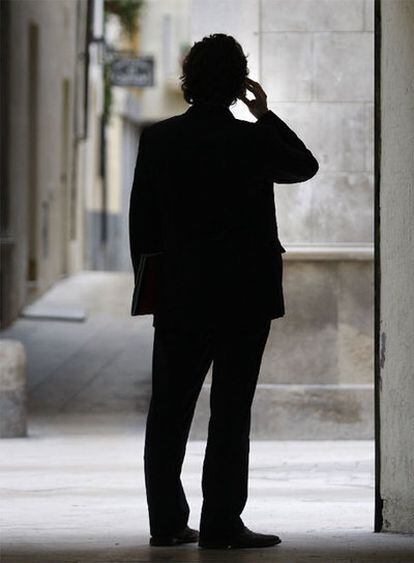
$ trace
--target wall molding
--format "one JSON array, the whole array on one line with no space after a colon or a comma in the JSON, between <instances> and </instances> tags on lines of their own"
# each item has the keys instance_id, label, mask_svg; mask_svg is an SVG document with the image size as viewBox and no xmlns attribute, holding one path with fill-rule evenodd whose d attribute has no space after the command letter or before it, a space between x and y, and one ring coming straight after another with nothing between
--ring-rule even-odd
<instances>
[{"instance_id":1,"label":"wall molding","mask_svg":"<svg viewBox=\"0 0 414 563\"><path fill-rule=\"evenodd\" d=\"M355 244L333 244L326 245L315 244L291 245L284 244L286 252L283 256L283 260L296 260L300 261L305 260L312 261L316 260L345 261L353 261L357 260L370 261L374 261L374 245L361 243Z\"/></svg>"}]
</instances>

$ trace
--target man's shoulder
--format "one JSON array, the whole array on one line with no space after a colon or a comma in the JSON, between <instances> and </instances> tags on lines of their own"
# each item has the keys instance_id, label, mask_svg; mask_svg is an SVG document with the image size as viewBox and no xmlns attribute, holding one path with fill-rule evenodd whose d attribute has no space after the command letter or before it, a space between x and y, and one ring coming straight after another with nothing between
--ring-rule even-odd
<instances>
[{"instance_id":1,"label":"man's shoulder","mask_svg":"<svg viewBox=\"0 0 414 563\"><path fill-rule=\"evenodd\" d=\"M143 129L146 133L151 136L160 132L165 132L163 131L168 130L177 126L182 122L184 114L179 114L156 121L145 125Z\"/></svg>"},{"instance_id":2,"label":"man's shoulder","mask_svg":"<svg viewBox=\"0 0 414 563\"><path fill-rule=\"evenodd\" d=\"M187 123L191 124L191 119L188 118L187 111L179 114L164 118L148 124L145 127L145 129L154 132L168 128L183 125L181 124ZM252 130L256 129L256 122L254 122L238 118L233 116L235 118L230 121L234 126L247 130Z\"/></svg>"},{"instance_id":3,"label":"man's shoulder","mask_svg":"<svg viewBox=\"0 0 414 563\"><path fill-rule=\"evenodd\" d=\"M242 130L248 132L258 130L256 122L250 121L238 118L235 118L234 121L235 122L237 127Z\"/></svg>"},{"instance_id":4,"label":"man's shoulder","mask_svg":"<svg viewBox=\"0 0 414 563\"><path fill-rule=\"evenodd\" d=\"M180 138L181 135L186 136L190 130L192 133L194 126L194 122L185 112L169 117L165 118L149 124L144 127L146 137L151 140L158 143L165 139L168 140L171 136ZM239 138L240 142L249 138L254 139L259 132L259 128L255 122L237 118L234 115L234 119L226 120L225 130L228 132L232 131L235 138ZM214 123L210 126L214 129Z\"/></svg>"}]
</instances>

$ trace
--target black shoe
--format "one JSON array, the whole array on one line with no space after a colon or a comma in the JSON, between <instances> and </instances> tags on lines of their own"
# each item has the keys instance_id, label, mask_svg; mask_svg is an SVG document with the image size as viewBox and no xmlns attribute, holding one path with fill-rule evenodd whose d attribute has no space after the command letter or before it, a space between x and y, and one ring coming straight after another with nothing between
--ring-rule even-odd
<instances>
[{"instance_id":1,"label":"black shoe","mask_svg":"<svg viewBox=\"0 0 414 563\"><path fill-rule=\"evenodd\" d=\"M199 535L198 531L190 528L187 525L183 530L173 535L169 536L152 536L150 539L150 546L172 546L187 543L191 543L199 541Z\"/></svg>"},{"instance_id":2,"label":"black shoe","mask_svg":"<svg viewBox=\"0 0 414 563\"><path fill-rule=\"evenodd\" d=\"M203 540L199 541L199 547L205 549L215 549L238 548L255 548L270 547L282 542L281 540L277 535L263 534L253 532L246 527L237 535L227 540L217 539L219 540Z\"/></svg>"}]
</instances>

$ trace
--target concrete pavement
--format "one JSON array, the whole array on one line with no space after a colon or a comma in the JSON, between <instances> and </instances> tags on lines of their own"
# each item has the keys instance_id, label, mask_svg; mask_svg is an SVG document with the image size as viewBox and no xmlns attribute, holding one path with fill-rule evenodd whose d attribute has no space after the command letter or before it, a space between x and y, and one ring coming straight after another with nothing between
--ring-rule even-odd
<instances>
[{"instance_id":1,"label":"concrete pavement","mask_svg":"<svg viewBox=\"0 0 414 563\"><path fill-rule=\"evenodd\" d=\"M37 414L31 417L29 438L23 439L7 439L1 441L2 505L2 563L82 563L238 561L253 563L260 561L306 562L319 561L324 563L381 561L389 563L414 561L414 538L409 536L373 533L373 444L369 441L256 441L251 443L249 497L243 516L246 525L257 531L276 533L282 537L282 545L261 550L203 551L192 545L169 548L149 548L148 543L148 525L143 472L143 422L141 417L130 413L58 413L53 416ZM202 499L200 478L205 444L194 440L188 444L183 473L183 481L191 509L190 526L198 527Z\"/></svg>"},{"instance_id":2,"label":"concrete pavement","mask_svg":"<svg viewBox=\"0 0 414 563\"><path fill-rule=\"evenodd\" d=\"M192 545L173 548L149 548L148 543L148 523L143 470L143 434L150 390L150 369L152 345L151 317L133 318L128 316L131 275L90 272L62 281L41 299L45 307L85 307L88 316L84 323L46 320L20 319L0 336L22 340L28 356L29 411L28 438L1 439L1 561L5 563L82 563L238 561L331 562L351 562L383 561L389 563L414 561L414 540L412 536L373 533L374 507L374 461L373 442L368 440L352 441L251 441L249 497L243 516L246 525L257 531L278 533L283 544L263 550L203 551ZM182 478L191 508L190 525L197 528L201 505L201 470L205 443L201 441L189 441Z\"/></svg>"}]
</instances>

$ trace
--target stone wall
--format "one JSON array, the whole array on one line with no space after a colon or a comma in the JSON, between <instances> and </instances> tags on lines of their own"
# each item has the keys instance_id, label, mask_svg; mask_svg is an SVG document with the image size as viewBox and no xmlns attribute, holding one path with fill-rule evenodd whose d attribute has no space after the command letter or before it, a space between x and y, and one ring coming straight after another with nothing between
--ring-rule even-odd
<instances>
[{"instance_id":1,"label":"stone wall","mask_svg":"<svg viewBox=\"0 0 414 563\"><path fill-rule=\"evenodd\" d=\"M373 0L295 0L292 10L292 0L194 0L192 7L192 40L198 40L209 33L220 32L232 34L239 40L248 56L251 77L261 82L268 96L269 107L293 128L318 159L321 168L315 177L301 184L275 185L275 197L280 237L288 252L283 255L286 304L286 317L273 322L263 361L253 416L253 436L257 438L369 438L373 436L373 75ZM208 411L206 387L201 398L192 437L204 436ZM255 120L239 101L232 109L237 118Z\"/></svg>"}]
</instances>

